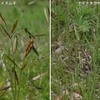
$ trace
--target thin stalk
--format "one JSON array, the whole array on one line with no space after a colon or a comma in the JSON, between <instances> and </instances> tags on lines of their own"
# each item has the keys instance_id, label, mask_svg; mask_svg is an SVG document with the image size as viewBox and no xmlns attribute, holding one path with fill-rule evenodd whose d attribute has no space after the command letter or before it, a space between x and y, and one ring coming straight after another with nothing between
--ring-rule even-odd
<instances>
[{"instance_id":1,"label":"thin stalk","mask_svg":"<svg viewBox=\"0 0 100 100\"><path fill-rule=\"evenodd\" d=\"M20 92L20 84L19 82L18 88L18 91L17 100L19 100ZM19 81L20 83L21 81L22 73L22 70L20 70Z\"/></svg>"},{"instance_id":2,"label":"thin stalk","mask_svg":"<svg viewBox=\"0 0 100 100\"><path fill-rule=\"evenodd\" d=\"M14 84L15 90L14 91L15 93L14 98L15 96L14 100L18 100L16 98L16 90L17 92L16 86L16 82L14 80ZM11 47L13 53L13 43L11 38ZM14 60L14 52L13 54L13 62ZM15 68L15 63L14 65L14 70Z\"/></svg>"}]
</instances>

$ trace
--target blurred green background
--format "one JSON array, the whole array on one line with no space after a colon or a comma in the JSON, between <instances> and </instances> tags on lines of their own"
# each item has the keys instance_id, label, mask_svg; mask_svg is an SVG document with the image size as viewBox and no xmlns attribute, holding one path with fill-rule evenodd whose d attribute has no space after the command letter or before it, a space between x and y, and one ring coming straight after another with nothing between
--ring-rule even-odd
<instances>
[{"instance_id":1,"label":"blurred green background","mask_svg":"<svg viewBox=\"0 0 100 100\"><path fill-rule=\"evenodd\" d=\"M34 43L35 41L35 46L39 54L39 56L37 56L32 50L30 53L23 61L23 56L27 45L29 40L28 34L26 33L25 33L24 29L21 29L15 32L21 35L18 35L18 44L16 53L14 55L11 51L11 43L8 37L4 32L4 31L0 26L0 48L4 49L0 51L1 56L2 55L4 51L9 57L13 58L16 63L20 68L22 64L22 63L26 62L27 60L28 64L24 70L23 69L23 73L19 83L20 83L20 93L19 100L49 100L49 24L46 20L44 12L44 6L47 10L49 7L49 0L11 0L7 2L11 2L16 1L16 5L2 5L1 3L4 2L4 3L8 0L0 0L0 7L0 11L7 24L7 28L8 32L10 32L14 22L17 20L19 20L16 30L20 28L26 28L33 34L46 34L46 35L42 37L36 37ZM11 69L12 71L13 64L10 60L3 56L0 60L0 87L8 86L7 85L7 80L9 80L9 75L7 70L6 69L5 71L3 66L9 67L7 68L10 70L10 74L12 74ZM13 100L11 91L7 90L5 94L1 96L0 96L0 100ZM27 81L38 75L43 74L41 73L46 73L44 76L36 80L29 83ZM40 87L44 89L42 90L40 90L32 88L30 90L27 85ZM20 73L18 69L16 67L16 71L19 78ZM45 57L44 58L39 60L37 59L41 57ZM2 91L0 91L0 95L4 92ZM17 96L17 92L15 94L15 96ZM17 88L16 87L16 92L17 90ZM25 38L25 39L23 38L24 36Z\"/></svg>"}]
</instances>

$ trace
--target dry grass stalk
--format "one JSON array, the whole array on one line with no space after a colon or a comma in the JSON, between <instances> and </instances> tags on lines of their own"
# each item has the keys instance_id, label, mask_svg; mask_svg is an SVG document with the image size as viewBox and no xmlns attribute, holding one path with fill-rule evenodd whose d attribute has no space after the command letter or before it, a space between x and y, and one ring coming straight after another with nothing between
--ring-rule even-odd
<instances>
[{"instance_id":1,"label":"dry grass stalk","mask_svg":"<svg viewBox=\"0 0 100 100\"><path fill-rule=\"evenodd\" d=\"M30 82L38 79L44 76L46 73L42 73L44 74L40 74L36 76L27 82Z\"/></svg>"},{"instance_id":2,"label":"dry grass stalk","mask_svg":"<svg viewBox=\"0 0 100 100\"><path fill-rule=\"evenodd\" d=\"M44 8L44 12L47 22L49 22L49 19L48 14L46 8Z\"/></svg>"},{"instance_id":3,"label":"dry grass stalk","mask_svg":"<svg viewBox=\"0 0 100 100\"><path fill-rule=\"evenodd\" d=\"M13 25L12 30L11 28L11 33L13 33L17 26L18 20L16 20Z\"/></svg>"}]
</instances>

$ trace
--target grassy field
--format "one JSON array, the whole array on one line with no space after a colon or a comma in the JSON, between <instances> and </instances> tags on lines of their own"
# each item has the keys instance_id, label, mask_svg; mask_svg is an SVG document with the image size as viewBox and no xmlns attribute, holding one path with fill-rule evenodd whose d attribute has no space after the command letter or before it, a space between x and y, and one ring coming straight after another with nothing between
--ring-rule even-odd
<instances>
[{"instance_id":1,"label":"grassy field","mask_svg":"<svg viewBox=\"0 0 100 100\"><path fill-rule=\"evenodd\" d=\"M87 4L80 4L77 2L81 0L76 1L74 0L54 0L53 2L52 0L51 20L52 25L51 26L51 35L52 41L51 48L52 52L51 59L51 86L51 92L52 100L99 100L100 98L100 48L100 14L99 12L100 8L100 4L91 4L93 5ZM93 0L90 1L94 2Z\"/></svg>"},{"instance_id":2,"label":"grassy field","mask_svg":"<svg viewBox=\"0 0 100 100\"><path fill-rule=\"evenodd\" d=\"M49 53L49 24L46 19L45 17L44 10L44 6L47 10L49 6L49 0L45 0L43 1L39 0L34 3L29 0L25 0L19 1L21 0L16 0L16 5L10 5L12 6L6 5L1 5L2 1L3 0L0 0L0 12L2 15L7 25L7 29L8 33L13 37L9 38L7 34L1 26L0 29L0 100L49 100ZM32 49L30 52L27 56L27 57L24 58L24 53L25 55L26 48L29 43L28 42L30 41L29 36L30 35L26 32L25 32L24 28L27 28L29 32L31 32L32 35L37 34L35 35L46 34L43 36L35 36L35 40L34 41L33 39L34 45L39 54L39 57ZM16 20L18 20L18 23L14 33L11 34L11 30L13 25ZM13 46L14 45L15 46L14 42L16 39L18 39L16 48L17 46L16 52L12 52ZM28 63L24 69L21 71L22 64L27 62ZM8 85L12 86L8 89L2 89L3 87L10 86ZM32 81L28 81L32 79L33 78L35 79ZM2 24L2 22L0 19L1 23L0 24ZM5 3L6 0L4 0ZM41 75L43 76L38 76ZM17 38L16 37L17 34ZM12 43L11 41L12 39ZM17 73L17 77L16 75Z\"/></svg>"}]
</instances>

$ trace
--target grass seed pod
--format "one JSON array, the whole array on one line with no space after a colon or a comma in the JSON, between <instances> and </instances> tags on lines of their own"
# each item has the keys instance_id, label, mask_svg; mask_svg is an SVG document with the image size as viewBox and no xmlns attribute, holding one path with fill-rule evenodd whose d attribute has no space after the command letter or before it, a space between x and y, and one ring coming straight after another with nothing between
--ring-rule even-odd
<instances>
[{"instance_id":1,"label":"grass seed pod","mask_svg":"<svg viewBox=\"0 0 100 100\"><path fill-rule=\"evenodd\" d=\"M17 26L18 20L16 20L13 25L12 30L11 28L11 33L13 33Z\"/></svg>"},{"instance_id":2,"label":"grass seed pod","mask_svg":"<svg viewBox=\"0 0 100 100\"><path fill-rule=\"evenodd\" d=\"M0 21L5 27L6 25L6 23L4 19L1 14L0 12Z\"/></svg>"},{"instance_id":3,"label":"grass seed pod","mask_svg":"<svg viewBox=\"0 0 100 100\"><path fill-rule=\"evenodd\" d=\"M32 37L29 41L24 54L24 58L29 54L32 48L34 41L33 43L33 39Z\"/></svg>"}]
</instances>

